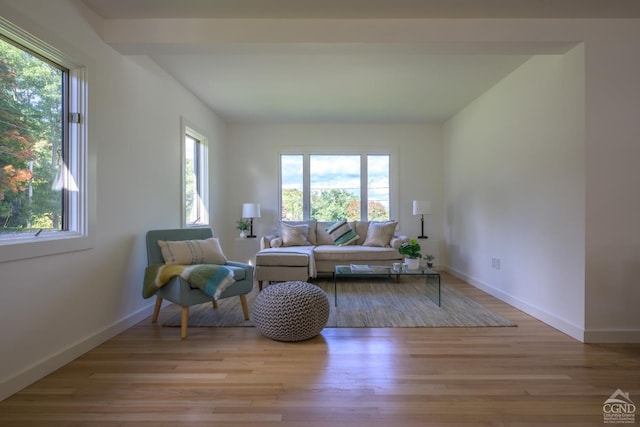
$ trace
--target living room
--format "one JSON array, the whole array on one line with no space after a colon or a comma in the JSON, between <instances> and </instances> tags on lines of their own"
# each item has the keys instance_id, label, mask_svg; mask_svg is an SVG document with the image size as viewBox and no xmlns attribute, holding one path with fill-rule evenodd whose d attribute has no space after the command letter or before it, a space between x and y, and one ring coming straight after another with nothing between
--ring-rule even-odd
<instances>
[{"instance_id":1,"label":"living room","mask_svg":"<svg viewBox=\"0 0 640 427\"><path fill-rule=\"evenodd\" d=\"M503 49L526 46L532 58L445 123L228 123L145 55L124 55L102 39L105 27L114 38L131 30L124 21L109 25L79 1L1 0L3 18L70 55L89 69L89 248L45 255L5 245L0 247L2 285L1 346L11 350L2 357L0 398L8 396L150 315L152 303L141 298L140 289L146 258L143 236L148 229L180 227L180 121L183 116L207 133L210 153L210 219L225 248L233 248L236 222L243 201L259 202L265 215L255 224L258 235L272 231L277 213L277 151L283 147L350 147L355 149L386 148L396 156L397 218L404 234L418 234L419 221L411 213L411 199L428 197L435 209L426 222L429 250L436 253L439 266L582 342L639 342L640 317L637 313L640 241L635 212L640 211L640 197L636 189L640 176L634 160L640 157L638 110L640 62L637 53L640 30L636 19L566 20L471 20L460 27L456 21L331 21L331 29L316 21L303 28L293 22L278 22L279 32L250 21L234 22L233 29L218 28L218 36L229 42L361 42L486 43ZM501 259L500 269L492 268L491 258Z\"/></svg>"}]
</instances>

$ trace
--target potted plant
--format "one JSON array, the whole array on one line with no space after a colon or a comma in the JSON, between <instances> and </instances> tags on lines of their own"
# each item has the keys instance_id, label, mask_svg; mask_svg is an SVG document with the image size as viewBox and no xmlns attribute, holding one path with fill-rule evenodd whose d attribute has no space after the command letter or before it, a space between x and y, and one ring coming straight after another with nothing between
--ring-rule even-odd
<instances>
[{"instance_id":1,"label":"potted plant","mask_svg":"<svg viewBox=\"0 0 640 427\"><path fill-rule=\"evenodd\" d=\"M433 266L433 261L435 258L434 256L430 254L426 254L424 257L425 261L426 260L428 268L432 268Z\"/></svg>"},{"instance_id":2,"label":"potted plant","mask_svg":"<svg viewBox=\"0 0 640 427\"><path fill-rule=\"evenodd\" d=\"M245 239L246 235L246 230L248 230L250 226L250 221L248 220L241 219L237 221L236 229L240 230L240 237Z\"/></svg>"},{"instance_id":3,"label":"potted plant","mask_svg":"<svg viewBox=\"0 0 640 427\"><path fill-rule=\"evenodd\" d=\"M422 258L422 254L420 252L421 248L416 239L411 239L408 243L406 242L401 245L398 250L400 254L405 256L405 263L407 264L407 268L412 269L418 269L420 266L420 259Z\"/></svg>"}]
</instances>

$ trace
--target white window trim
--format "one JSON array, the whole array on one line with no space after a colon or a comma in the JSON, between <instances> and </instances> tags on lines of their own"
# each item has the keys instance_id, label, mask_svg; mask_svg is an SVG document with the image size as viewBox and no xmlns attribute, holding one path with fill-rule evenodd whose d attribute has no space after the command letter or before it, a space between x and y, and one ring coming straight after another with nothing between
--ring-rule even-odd
<instances>
[{"instance_id":1,"label":"white window trim","mask_svg":"<svg viewBox=\"0 0 640 427\"><path fill-rule=\"evenodd\" d=\"M310 170L309 163L311 155L360 155L365 162L361 162L361 172L366 171L367 165L362 166L366 161L367 155L386 155L390 156L389 172L390 186L389 215L390 219L397 219L399 192L398 150L394 148L360 147L359 148L341 147L316 147L280 147L276 149L278 171L278 201L277 212L278 218L281 218L282 196L281 155L303 155L303 188L309 188L310 182ZM310 196L307 192L303 191L303 216L308 219L310 215ZM366 177L361 174L361 185L366 189L367 181ZM361 212L366 212L367 204L361 200Z\"/></svg>"},{"instance_id":2,"label":"white window trim","mask_svg":"<svg viewBox=\"0 0 640 427\"><path fill-rule=\"evenodd\" d=\"M96 161L93 149L88 143L88 76L87 69L57 49L42 41L0 16L0 33L43 56L51 59L69 70L69 85L68 102L69 112L80 113L80 123L66 123L71 147L68 168L68 180L74 180L79 191L72 196L70 202L69 231L54 231L7 237L0 239L0 262L5 262L89 249L93 247L95 242L95 166Z\"/></svg>"},{"instance_id":3,"label":"white window trim","mask_svg":"<svg viewBox=\"0 0 640 427\"><path fill-rule=\"evenodd\" d=\"M209 140L204 132L184 117L181 117L181 199L180 203L181 221L182 227L187 228L206 227L210 225L209 204L209 156L208 152L209 146ZM201 221L195 224L191 223L187 223L187 219L185 211L186 199L186 181L185 177L186 169L186 136L188 135L199 141L202 148L201 158L203 162L200 169L200 174L198 178L202 183L201 207L203 214Z\"/></svg>"}]
</instances>

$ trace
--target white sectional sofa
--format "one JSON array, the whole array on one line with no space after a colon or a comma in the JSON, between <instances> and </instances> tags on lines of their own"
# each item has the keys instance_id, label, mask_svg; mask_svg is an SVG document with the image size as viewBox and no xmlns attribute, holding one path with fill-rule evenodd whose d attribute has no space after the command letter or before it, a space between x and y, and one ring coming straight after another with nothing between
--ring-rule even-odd
<instances>
[{"instance_id":1,"label":"white sectional sofa","mask_svg":"<svg viewBox=\"0 0 640 427\"><path fill-rule=\"evenodd\" d=\"M337 265L361 264L380 265L390 265L395 262L401 262L402 257L397 250L403 242L409 242L409 237L395 233L397 222L353 221L340 224L333 222L309 221L291 221L281 223L280 234L261 237L260 250L256 256L255 274L261 290L263 282L296 280L305 281L320 274L333 274ZM342 233L349 228L352 233ZM346 244L344 242L353 239Z\"/></svg>"}]
</instances>

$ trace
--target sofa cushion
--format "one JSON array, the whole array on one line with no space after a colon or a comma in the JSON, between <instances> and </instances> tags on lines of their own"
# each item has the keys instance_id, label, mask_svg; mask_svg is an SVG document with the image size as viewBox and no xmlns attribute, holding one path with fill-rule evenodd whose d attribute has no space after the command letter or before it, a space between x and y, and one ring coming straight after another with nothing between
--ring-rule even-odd
<instances>
[{"instance_id":1,"label":"sofa cushion","mask_svg":"<svg viewBox=\"0 0 640 427\"><path fill-rule=\"evenodd\" d=\"M348 265L354 261L362 262L363 261L385 261L399 259L403 258L396 249L385 247L369 247L353 245L342 246L332 245L321 245L315 247L314 252L316 261L332 261L343 262Z\"/></svg>"},{"instance_id":2,"label":"sofa cushion","mask_svg":"<svg viewBox=\"0 0 640 427\"><path fill-rule=\"evenodd\" d=\"M364 246L383 247L388 247L392 238L393 238L397 224L397 221L389 221L383 222L371 221L368 229L367 236L363 244Z\"/></svg>"},{"instance_id":3,"label":"sofa cushion","mask_svg":"<svg viewBox=\"0 0 640 427\"><path fill-rule=\"evenodd\" d=\"M227 261L217 238L210 238L203 240L163 241L159 239L157 242L160 248L165 264L171 264L191 265L194 264L215 264L224 265Z\"/></svg>"},{"instance_id":4,"label":"sofa cushion","mask_svg":"<svg viewBox=\"0 0 640 427\"><path fill-rule=\"evenodd\" d=\"M309 233L309 224L299 224L295 225L283 223L281 225L281 235L283 246L306 246L311 245L307 237Z\"/></svg>"},{"instance_id":5,"label":"sofa cushion","mask_svg":"<svg viewBox=\"0 0 640 427\"><path fill-rule=\"evenodd\" d=\"M366 239L370 222L371 221L355 221L352 225L352 227L356 233L360 237L353 243L356 245L363 245Z\"/></svg>"},{"instance_id":6,"label":"sofa cushion","mask_svg":"<svg viewBox=\"0 0 640 427\"><path fill-rule=\"evenodd\" d=\"M316 245L330 245L335 244L330 234L328 233L327 228L334 224L334 222L322 221L318 221L316 231Z\"/></svg>"},{"instance_id":7,"label":"sofa cushion","mask_svg":"<svg viewBox=\"0 0 640 427\"><path fill-rule=\"evenodd\" d=\"M331 225L325 229L336 245L340 246L344 246L349 244L358 239L359 237L346 221L347 220L341 220Z\"/></svg>"}]
</instances>

